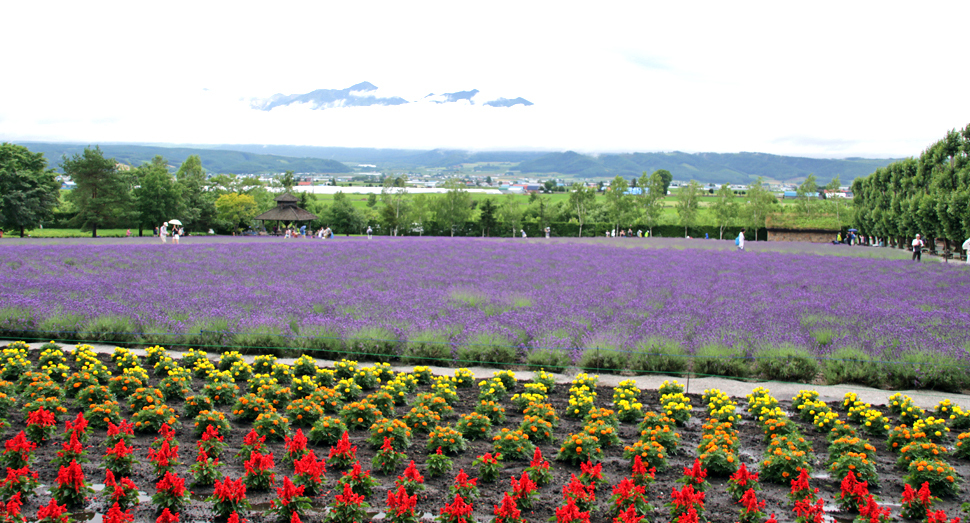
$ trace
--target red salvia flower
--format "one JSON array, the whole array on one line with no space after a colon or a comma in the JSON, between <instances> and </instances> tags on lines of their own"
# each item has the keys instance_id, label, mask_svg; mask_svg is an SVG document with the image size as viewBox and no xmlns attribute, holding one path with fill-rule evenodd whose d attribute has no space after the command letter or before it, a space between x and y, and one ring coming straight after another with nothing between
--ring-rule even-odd
<instances>
[{"instance_id":1,"label":"red salvia flower","mask_svg":"<svg viewBox=\"0 0 970 523\"><path fill-rule=\"evenodd\" d=\"M114 503L113 505L105 515L103 519L103 523L132 523L134 520L134 515L129 512L131 511L122 511L118 503Z\"/></svg>"},{"instance_id":2,"label":"red salvia flower","mask_svg":"<svg viewBox=\"0 0 970 523\"><path fill-rule=\"evenodd\" d=\"M112 447L105 451L106 455L113 456L117 458L122 458L131 455L134 451L134 447L126 445L125 441L123 439L119 439L117 443ZM152 452L150 448L149 453L150 457Z\"/></svg>"},{"instance_id":3,"label":"red salvia flower","mask_svg":"<svg viewBox=\"0 0 970 523\"><path fill-rule=\"evenodd\" d=\"M206 428L200 439L202 441L208 441L212 439L222 442L224 439L224 437L220 435L218 429L213 425L209 423Z\"/></svg>"},{"instance_id":4,"label":"red salvia flower","mask_svg":"<svg viewBox=\"0 0 970 523\"><path fill-rule=\"evenodd\" d=\"M82 412L77 415L73 421L69 420L65 421L65 433L71 432L74 433L82 434L86 431L88 426L88 422L85 418Z\"/></svg>"},{"instance_id":5,"label":"red salvia flower","mask_svg":"<svg viewBox=\"0 0 970 523\"><path fill-rule=\"evenodd\" d=\"M406 515L415 516L414 510L416 506L417 496L413 495L409 496L404 486L398 485L397 490L388 493L387 501L386 503L389 510L395 517L400 517Z\"/></svg>"},{"instance_id":6,"label":"red salvia flower","mask_svg":"<svg viewBox=\"0 0 970 523\"><path fill-rule=\"evenodd\" d=\"M76 460L72 460L71 463L66 466L61 467L58 473L56 480L58 486L63 486L67 485L71 486L74 491L82 491L85 487L85 478L84 474Z\"/></svg>"},{"instance_id":7,"label":"red salvia flower","mask_svg":"<svg viewBox=\"0 0 970 523\"><path fill-rule=\"evenodd\" d=\"M407 480L420 484L424 483L424 478L415 466L415 462L411 460L408 466L405 470L402 476L399 477L399 480L402 477Z\"/></svg>"},{"instance_id":8,"label":"red salvia flower","mask_svg":"<svg viewBox=\"0 0 970 523\"><path fill-rule=\"evenodd\" d=\"M341 438L338 442L336 446L331 447L328 457L328 459L332 458L336 456L349 460L355 459L356 455L357 447L351 445L348 433L345 431Z\"/></svg>"},{"instance_id":9,"label":"red salvia flower","mask_svg":"<svg viewBox=\"0 0 970 523\"><path fill-rule=\"evenodd\" d=\"M45 521L64 523L68 523L69 519L66 505L58 505L54 499L51 499L48 505L42 507L38 510L36 519L39 521Z\"/></svg>"},{"instance_id":10,"label":"red salvia flower","mask_svg":"<svg viewBox=\"0 0 970 523\"><path fill-rule=\"evenodd\" d=\"M590 523L589 517L590 515L588 511L580 511L573 498L567 498L565 505L558 507L555 512L556 522L559 523Z\"/></svg>"},{"instance_id":11,"label":"red salvia flower","mask_svg":"<svg viewBox=\"0 0 970 523\"><path fill-rule=\"evenodd\" d=\"M148 453L149 460L153 462L158 470L163 470L173 466L177 463L178 457L178 447L170 445L169 439L165 439L157 451L155 449L149 448Z\"/></svg>"},{"instance_id":12,"label":"red salvia flower","mask_svg":"<svg viewBox=\"0 0 970 523\"><path fill-rule=\"evenodd\" d=\"M179 513L172 514L168 508L165 508L159 517L157 518L156 523L179 523Z\"/></svg>"},{"instance_id":13,"label":"red salvia flower","mask_svg":"<svg viewBox=\"0 0 970 523\"><path fill-rule=\"evenodd\" d=\"M160 481L156 483L156 490L166 492L176 497L182 497L185 492L185 479L169 472L167 472Z\"/></svg>"},{"instance_id":14,"label":"red salvia flower","mask_svg":"<svg viewBox=\"0 0 970 523\"><path fill-rule=\"evenodd\" d=\"M511 479L511 485L513 497L517 502L529 498L531 494L535 492L538 486L532 481L527 472L523 472L522 477L518 480L513 476Z\"/></svg>"},{"instance_id":15,"label":"red salvia flower","mask_svg":"<svg viewBox=\"0 0 970 523\"><path fill-rule=\"evenodd\" d=\"M354 493L352 487L348 484L344 483L343 493L335 496L335 501L340 504L359 506L364 502L365 497Z\"/></svg>"},{"instance_id":16,"label":"red salvia flower","mask_svg":"<svg viewBox=\"0 0 970 523\"><path fill-rule=\"evenodd\" d=\"M629 505L626 510L622 511L614 520L614 523L642 523L645 518L637 513L635 506Z\"/></svg>"},{"instance_id":17,"label":"red salvia flower","mask_svg":"<svg viewBox=\"0 0 970 523\"><path fill-rule=\"evenodd\" d=\"M758 472L753 473L749 471L744 463L742 463L736 472L730 476L730 480L732 480L738 485L742 487L747 487L749 482L758 482ZM793 490L794 488L794 480L793 481ZM807 476L806 481L807 483Z\"/></svg>"},{"instance_id":18,"label":"red salvia flower","mask_svg":"<svg viewBox=\"0 0 970 523\"><path fill-rule=\"evenodd\" d=\"M540 449L538 446L535 449L533 457L530 463L530 468L539 469L549 469L550 465L548 461L544 459ZM491 457L490 455L487 456Z\"/></svg>"},{"instance_id":19,"label":"red salvia flower","mask_svg":"<svg viewBox=\"0 0 970 523\"><path fill-rule=\"evenodd\" d=\"M462 521L472 514L473 509L472 505L466 503L460 494L456 494L453 502L440 509L440 513L449 517L448 521Z\"/></svg>"},{"instance_id":20,"label":"red salvia flower","mask_svg":"<svg viewBox=\"0 0 970 523\"><path fill-rule=\"evenodd\" d=\"M503 499L499 505L495 505L494 510L495 520L503 522L517 521L521 521L521 512L517 507L516 502L510 497L508 492L503 493Z\"/></svg>"},{"instance_id":21,"label":"red salvia flower","mask_svg":"<svg viewBox=\"0 0 970 523\"><path fill-rule=\"evenodd\" d=\"M223 481L216 480L214 487L214 496L223 502L237 502L246 498L246 487L242 479L234 480L226 476Z\"/></svg>"},{"instance_id":22,"label":"red salvia flower","mask_svg":"<svg viewBox=\"0 0 970 523\"><path fill-rule=\"evenodd\" d=\"M133 435L133 424L132 424L125 420L121 420L121 422L117 425L109 421L108 424L107 434L108 438L125 435Z\"/></svg>"},{"instance_id":23,"label":"red salvia flower","mask_svg":"<svg viewBox=\"0 0 970 523\"><path fill-rule=\"evenodd\" d=\"M758 502L754 489L748 489L744 494L739 502L747 512L760 512L765 507L766 501L764 500Z\"/></svg>"}]
</instances>

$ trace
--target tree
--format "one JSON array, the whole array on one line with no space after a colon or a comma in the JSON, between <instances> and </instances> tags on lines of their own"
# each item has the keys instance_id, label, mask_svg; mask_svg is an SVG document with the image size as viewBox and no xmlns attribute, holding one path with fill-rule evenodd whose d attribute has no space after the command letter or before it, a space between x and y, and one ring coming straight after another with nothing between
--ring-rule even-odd
<instances>
[{"instance_id":1,"label":"tree","mask_svg":"<svg viewBox=\"0 0 970 523\"><path fill-rule=\"evenodd\" d=\"M664 169L660 169L653 173L659 175L663 183L663 190L662 195L666 196L669 190L670 185L673 179L672 174L668 170Z\"/></svg>"},{"instance_id":2,"label":"tree","mask_svg":"<svg viewBox=\"0 0 970 523\"><path fill-rule=\"evenodd\" d=\"M294 171L290 170L286 170L284 174L278 177L278 182L285 192L290 192L296 184L294 175Z\"/></svg>"},{"instance_id":3,"label":"tree","mask_svg":"<svg viewBox=\"0 0 970 523\"><path fill-rule=\"evenodd\" d=\"M587 218L595 205L596 194L597 190L592 187L587 187L579 183L573 183L568 201L570 210L576 214L579 225L579 237L582 237L582 229Z\"/></svg>"},{"instance_id":4,"label":"tree","mask_svg":"<svg viewBox=\"0 0 970 523\"><path fill-rule=\"evenodd\" d=\"M452 238L456 229L464 225L471 213L471 199L469 194L465 189L465 184L456 179L452 178L447 181L443 186L448 190L444 195L436 200L436 206L435 210L437 219L440 222L448 225Z\"/></svg>"},{"instance_id":5,"label":"tree","mask_svg":"<svg viewBox=\"0 0 970 523\"><path fill-rule=\"evenodd\" d=\"M648 228L648 235L652 236L652 228L658 223L659 219L663 212L663 203L666 193L664 186L664 180L659 171L655 171L652 175L648 176L644 171L638 184L641 189L641 193L638 198L640 210Z\"/></svg>"},{"instance_id":6,"label":"tree","mask_svg":"<svg viewBox=\"0 0 970 523\"><path fill-rule=\"evenodd\" d=\"M368 208L373 208L377 205L378 201L377 195L373 193L372 193L368 195L368 196L366 204Z\"/></svg>"},{"instance_id":7,"label":"tree","mask_svg":"<svg viewBox=\"0 0 970 523\"><path fill-rule=\"evenodd\" d=\"M198 155L190 155L181 165L175 175L177 182L180 187L183 206L180 219L187 226L191 226L198 230L205 230L215 227L217 218L214 204L218 194L213 191Z\"/></svg>"},{"instance_id":8,"label":"tree","mask_svg":"<svg viewBox=\"0 0 970 523\"><path fill-rule=\"evenodd\" d=\"M517 230L521 228L521 222L523 213L521 208L521 204L515 196L511 194L506 194L504 202L499 212L501 220L507 225L511 227L512 237L515 238Z\"/></svg>"},{"instance_id":9,"label":"tree","mask_svg":"<svg viewBox=\"0 0 970 523\"><path fill-rule=\"evenodd\" d=\"M182 195L182 188L168 171L167 162L160 156L156 156L151 163L146 163L135 169L135 175L138 180L138 185L133 192L140 237L145 226L150 229L174 218L183 219L182 215L185 207Z\"/></svg>"},{"instance_id":10,"label":"tree","mask_svg":"<svg viewBox=\"0 0 970 523\"><path fill-rule=\"evenodd\" d=\"M678 193L677 212L681 223L685 229L685 238L687 235L688 227L693 225L696 220L699 208L699 199L702 193L701 185L695 180L691 180L687 186L680 189Z\"/></svg>"},{"instance_id":11,"label":"tree","mask_svg":"<svg viewBox=\"0 0 970 523\"><path fill-rule=\"evenodd\" d=\"M482 233L483 237L491 235L489 233L497 227L497 221L496 216L497 208L492 198L485 198L479 207L480 211L480 217L479 221L482 227Z\"/></svg>"},{"instance_id":12,"label":"tree","mask_svg":"<svg viewBox=\"0 0 970 523\"><path fill-rule=\"evenodd\" d=\"M776 197L763 186L764 182L762 177L758 177L756 181L750 185L747 194L747 201L741 212L745 224L755 231L751 238L756 240L758 229L765 227L765 220L767 215L771 212L773 208L778 206L778 201Z\"/></svg>"},{"instance_id":13,"label":"tree","mask_svg":"<svg viewBox=\"0 0 970 523\"><path fill-rule=\"evenodd\" d=\"M394 179L389 177L384 179L381 195L381 199L385 206L382 212L382 216L386 224L392 232L392 236L397 236L399 226L405 222L406 214L410 199L406 187L406 178L403 179L399 186L396 181L402 178Z\"/></svg>"},{"instance_id":14,"label":"tree","mask_svg":"<svg viewBox=\"0 0 970 523\"><path fill-rule=\"evenodd\" d=\"M831 198L836 214L837 222L841 230L842 225L841 216L842 197ZM837 174L825 187L827 191L835 193L840 190L840 178Z\"/></svg>"},{"instance_id":15,"label":"tree","mask_svg":"<svg viewBox=\"0 0 970 523\"><path fill-rule=\"evenodd\" d=\"M69 194L69 198L79 211L72 222L83 230L92 230L92 237L97 237L97 228L113 224L128 217L131 210L131 188L130 177L123 171L117 170L115 160L105 158L99 147L92 148L86 147L83 153L79 153L70 158L64 157L61 164L65 174L73 180L76 186Z\"/></svg>"},{"instance_id":16,"label":"tree","mask_svg":"<svg viewBox=\"0 0 970 523\"><path fill-rule=\"evenodd\" d=\"M234 234L238 231L240 224L249 225L258 212L257 204L254 198L250 195L235 193L228 193L220 196L215 202L218 217L229 224Z\"/></svg>"},{"instance_id":17,"label":"tree","mask_svg":"<svg viewBox=\"0 0 970 523\"><path fill-rule=\"evenodd\" d=\"M796 189L796 196L802 209L807 215L811 215L811 199L818 197L818 186L814 174L810 173L804 182Z\"/></svg>"},{"instance_id":18,"label":"tree","mask_svg":"<svg viewBox=\"0 0 970 523\"><path fill-rule=\"evenodd\" d=\"M628 184L622 176L617 175L612 181L609 189L605 194L607 215L609 218L614 231L619 231L620 223L629 215L631 208L631 201L627 193L629 188Z\"/></svg>"},{"instance_id":19,"label":"tree","mask_svg":"<svg viewBox=\"0 0 970 523\"><path fill-rule=\"evenodd\" d=\"M724 183L719 189L716 194L716 199L712 207L712 209L716 223L719 227L719 239L723 240L723 232L725 227L729 224L737 217L738 207L735 201L735 197L728 184Z\"/></svg>"},{"instance_id":20,"label":"tree","mask_svg":"<svg viewBox=\"0 0 970 523\"><path fill-rule=\"evenodd\" d=\"M409 230L412 232L419 232L419 235L423 235L424 225L428 220L428 216L431 211L432 203L426 194L419 194L414 197L410 211L408 214L410 225Z\"/></svg>"},{"instance_id":21,"label":"tree","mask_svg":"<svg viewBox=\"0 0 970 523\"><path fill-rule=\"evenodd\" d=\"M60 185L52 169L47 169L47 163L42 153L32 153L25 147L3 142L0 146L0 224L3 228L19 230L21 238L25 235L25 229L35 227L52 218L54 209L58 203Z\"/></svg>"}]
</instances>

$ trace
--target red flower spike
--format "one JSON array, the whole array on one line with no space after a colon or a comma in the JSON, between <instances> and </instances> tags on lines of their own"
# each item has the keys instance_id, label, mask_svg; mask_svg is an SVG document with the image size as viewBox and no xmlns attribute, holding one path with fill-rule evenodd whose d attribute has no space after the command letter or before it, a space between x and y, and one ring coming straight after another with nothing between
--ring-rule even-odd
<instances>
[{"instance_id":1,"label":"red flower spike","mask_svg":"<svg viewBox=\"0 0 970 523\"><path fill-rule=\"evenodd\" d=\"M134 516L129 510L121 511L119 504L116 501L103 518L103 523L132 523L134 520Z\"/></svg>"},{"instance_id":2,"label":"red flower spike","mask_svg":"<svg viewBox=\"0 0 970 523\"><path fill-rule=\"evenodd\" d=\"M521 520L521 511L517 508L517 504L509 494L506 491L500 504L494 506L494 513L496 521L500 521L504 522L511 521L517 521Z\"/></svg>"},{"instance_id":3,"label":"red flower spike","mask_svg":"<svg viewBox=\"0 0 970 523\"><path fill-rule=\"evenodd\" d=\"M159 517L157 518L156 523L178 523L180 517L178 513L174 514L171 513L168 508L165 508Z\"/></svg>"},{"instance_id":4,"label":"red flower spike","mask_svg":"<svg viewBox=\"0 0 970 523\"><path fill-rule=\"evenodd\" d=\"M557 508L555 513L556 521L558 523L589 523L589 512L580 511L573 498L567 498L566 504Z\"/></svg>"},{"instance_id":5,"label":"red flower spike","mask_svg":"<svg viewBox=\"0 0 970 523\"><path fill-rule=\"evenodd\" d=\"M48 505L42 507L38 510L36 518L39 521L46 520L67 523L69 518L67 514L67 509L66 505L58 505L54 499L51 499Z\"/></svg>"},{"instance_id":6,"label":"red flower spike","mask_svg":"<svg viewBox=\"0 0 970 523\"><path fill-rule=\"evenodd\" d=\"M636 510L635 506L631 505L627 507L627 509L621 512L618 517L614 519L614 523L641 523L644 521L644 517L639 515Z\"/></svg>"}]
</instances>

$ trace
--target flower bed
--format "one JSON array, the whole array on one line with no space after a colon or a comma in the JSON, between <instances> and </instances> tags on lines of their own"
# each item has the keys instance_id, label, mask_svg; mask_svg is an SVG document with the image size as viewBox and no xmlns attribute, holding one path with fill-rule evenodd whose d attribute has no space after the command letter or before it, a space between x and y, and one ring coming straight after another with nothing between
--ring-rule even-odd
<instances>
[{"instance_id":1,"label":"flower bed","mask_svg":"<svg viewBox=\"0 0 970 523\"><path fill-rule=\"evenodd\" d=\"M131 401L120 401L119 420L108 420L108 431L77 416L91 409L68 402L45 443L31 441L24 416L10 416L1 434L9 450L0 460L25 471L13 474L0 493L22 491L23 514L33 515L51 500L36 484L55 485L60 472L66 486L57 493L72 511L108 513L105 499L116 496L137 521L156 521L158 507L180 514L182 521L202 520L235 507L241 520L269 521L291 506L303 522L321 522L324 509L371 514L392 509L402 516L440 513L447 503L450 517L489 521L498 514L507 520L542 521L561 515L578 518L590 510L590 522L632 521L645 513L655 521L669 521L673 512L696 513L712 521L764 521L773 512L777 521L794 521L797 515L788 497L801 465L772 465L766 476L761 469L767 460L806 460L812 470L831 475L832 481L809 480L824 501L837 505L843 493L842 474L878 481L883 502L887 492L903 492L904 481L954 482L956 492L937 492L932 508L956 516L959 497L968 495L961 479L970 475L970 461L955 454L953 445L970 439L956 429L940 442L927 438L926 454L947 446L944 457L932 461L915 449L891 451L892 433L912 445L919 433L892 429L885 435L864 431L865 421L884 417L895 426L901 417L877 406L860 405L851 422L839 402L819 407L817 397L802 394L794 403L836 414L830 430L822 431L791 402L757 388L748 399L746 412L738 408L738 400L711 389L702 396L670 384L665 395L626 382L616 389L598 386L596 376L580 375L569 385L529 387L523 382L504 385L507 373L497 377L509 393L502 397L494 380L481 387L462 371L456 377L396 376L389 369L355 363L348 379L359 376L377 388L341 402L337 392L323 394L340 405L309 427L287 422L287 412L269 405L252 420L232 413L232 405L212 405L210 410L191 412L192 405L178 398L145 408L162 410L163 433L134 426ZM69 347L64 363L73 374L93 358L106 367L107 378L147 365L119 352L117 359ZM199 395L207 384L226 383L215 357L206 366L196 350L191 357L192 368L210 368L205 374L185 373L188 396ZM308 396L335 382L327 372L312 372L303 358L298 380ZM24 404L14 383L0 381L0 389L15 399L10 413ZM104 465L113 470L110 493L86 490L105 482ZM179 372L179 354L155 352L159 360ZM924 411L917 426L948 434ZM163 378L150 373L142 378L145 391L157 390ZM156 499L132 506L132 485ZM39 351L28 351L17 366L38 365ZM513 394L533 395L525 407L513 403ZM278 377L294 372L266 359ZM861 493L855 506L873 512L866 499ZM427 431L411 430L425 419L433 421ZM961 424L953 405L941 409ZM431 461L440 464L440 476L428 472ZM486 437L463 437L463 430L481 434L483 427ZM329 458L332 446L346 459ZM408 415L421 406L422 417ZM299 400L289 388L288 401ZM365 428L364 415L374 420Z\"/></svg>"}]
</instances>

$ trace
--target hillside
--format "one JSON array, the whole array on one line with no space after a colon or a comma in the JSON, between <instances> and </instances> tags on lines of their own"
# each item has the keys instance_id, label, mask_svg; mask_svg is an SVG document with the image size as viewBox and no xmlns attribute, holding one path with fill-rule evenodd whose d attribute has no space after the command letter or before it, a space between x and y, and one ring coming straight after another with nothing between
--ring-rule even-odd
<instances>
[{"instance_id":1,"label":"hillside","mask_svg":"<svg viewBox=\"0 0 970 523\"><path fill-rule=\"evenodd\" d=\"M106 157L113 157L120 163L136 166L149 161L156 155L162 155L173 168L177 168L190 155L199 155L206 170L213 173L245 174L280 173L290 170L300 173L347 173L353 170L336 160L307 157L300 158L250 152L182 147L169 147L122 144L100 144L101 149ZM60 163L64 155L70 156L83 151L86 145L78 144L27 142L21 144L33 151L43 153L50 166L60 171Z\"/></svg>"},{"instance_id":2,"label":"hillside","mask_svg":"<svg viewBox=\"0 0 970 523\"><path fill-rule=\"evenodd\" d=\"M700 153L694 154L679 152L655 153L606 154L597 157L581 155L571 151L561 153L551 153L520 164L517 169L524 173L557 173L584 178L604 178L618 175L629 178L660 169L669 170L677 180L695 179L701 182L724 183L747 183L759 176L780 181L798 181L813 172L820 183L826 183L838 174L845 184L857 177L865 176L896 160L851 158L845 159L820 159L782 156L760 153Z\"/></svg>"}]
</instances>

